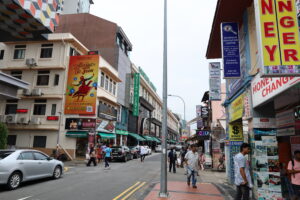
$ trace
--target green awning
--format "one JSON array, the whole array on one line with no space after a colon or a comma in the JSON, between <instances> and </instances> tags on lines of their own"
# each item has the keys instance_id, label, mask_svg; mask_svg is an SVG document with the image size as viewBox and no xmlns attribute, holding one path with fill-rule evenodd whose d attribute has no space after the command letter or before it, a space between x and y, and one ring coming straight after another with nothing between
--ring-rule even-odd
<instances>
[{"instance_id":1,"label":"green awning","mask_svg":"<svg viewBox=\"0 0 300 200\"><path fill-rule=\"evenodd\" d=\"M66 134L67 137L78 138L86 138L88 136L88 132L86 131L68 131Z\"/></svg>"},{"instance_id":2,"label":"green awning","mask_svg":"<svg viewBox=\"0 0 300 200\"><path fill-rule=\"evenodd\" d=\"M160 143L162 142L157 138L155 137L151 137L156 141L154 142Z\"/></svg>"},{"instance_id":3,"label":"green awning","mask_svg":"<svg viewBox=\"0 0 300 200\"><path fill-rule=\"evenodd\" d=\"M104 139L115 139L116 137L117 136L113 133L108 133L98 132L98 136L99 134L101 138Z\"/></svg>"},{"instance_id":4,"label":"green awning","mask_svg":"<svg viewBox=\"0 0 300 200\"><path fill-rule=\"evenodd\" d=\"M128 135L134 137L136 140L141 141L146 141L146 139L145 139L139 135L134 133L128 133Z\"/></svg>"},{"instance_id":5,"label":"green awning","mask_svg":"<svg viewBox=\"0 0 300 200\"><path fill-rule=\"evenodd\" d=\"M155 142L156 141L152 138L154 137L148 136L143 136L146 140L151 142Z\"/></svg>"},{"instance_id":6,"label":"green awning","mask_svg":"<svg viewBox=\"0 0 300 200\"><path fill-rule=\"evenodd\" d=\"M120 130L116 130L116 134L122 135L126 135L127 136L128 135L128 131Z\"/></svg>"}]
</instances>

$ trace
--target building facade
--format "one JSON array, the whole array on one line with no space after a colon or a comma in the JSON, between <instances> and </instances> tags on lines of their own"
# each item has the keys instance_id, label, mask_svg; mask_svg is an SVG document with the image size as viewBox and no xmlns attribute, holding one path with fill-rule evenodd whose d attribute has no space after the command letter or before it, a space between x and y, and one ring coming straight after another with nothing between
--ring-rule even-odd
<instances>
[{"instance_id":1,"label":"building facade","mask_svg":"<svg viewBox=\"0 0 300 200\"><path fill-rule=\"evenodd\" d=\"M65 14L69 14L86 13L90 13L90 7L93 3L94 4L93 0L63 0L59 7L58 11L59 13L64 15Z\"/></svg>"}]
</instances>

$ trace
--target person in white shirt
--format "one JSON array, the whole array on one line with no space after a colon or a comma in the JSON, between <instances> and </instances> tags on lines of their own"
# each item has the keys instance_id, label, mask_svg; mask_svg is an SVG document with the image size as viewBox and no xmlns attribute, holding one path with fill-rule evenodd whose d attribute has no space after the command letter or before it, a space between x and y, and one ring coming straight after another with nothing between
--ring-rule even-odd
<instances>
[{"instance_id":1,"label":"person in white shirt","mask_svg":"<svg viewBox=\"0 0 300 200\"><path fill-rule=\"evenodd\" d=\"M250 168L249 162L247 160L245 156L250 153L250 145L246 143L243 143L240 148L240 153L239 153L234 157L235 177L235 184L237 187L237 191L236 195L235 200L249 200L250 198L250 188L252 188L253 187L249 168Z\"/></svg>"},{"instance_id":2,"label":"person in white shirt","mask_svg":"<svg viewBox=\"0 0 300 200\"><path fill-rule=\"evenodd\" d=\"M189 187L190 185L191 177L192 179L192 184L193 188L197 188L196 184L197 180L196 178L196 174L199 168L199 156L197 152L197 148L196 145L192 145L191 147L191 151L188 151L185 156L185 161L187 169L187 183Z\"/></svg>"},{"instance_id":3,"label":"person in white shirt","mask_svg":"<svg viewBox=\"0 0 300 200\"><path fill-rule=\"evenodd\" d=\"M146 148L144 146L140 146L140 150L141 162L144 162L144 160L147 154L148 153Z\"/></svg>"}]
</instances>

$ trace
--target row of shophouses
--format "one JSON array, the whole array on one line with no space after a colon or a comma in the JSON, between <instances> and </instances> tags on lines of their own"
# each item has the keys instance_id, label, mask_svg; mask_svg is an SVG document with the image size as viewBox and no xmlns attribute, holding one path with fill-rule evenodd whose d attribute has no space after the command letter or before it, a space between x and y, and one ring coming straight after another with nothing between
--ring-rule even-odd
<instances>
[{"instance_id":1,"label":"row of shophouses","mask_svg":"<svg viewBox=\"0 0 300 200\"><path fill-rule=\"evenodd\" d=\"M208 59L218 59L222 58L222 52L220 23L225 22L237 22L239 25L239 35L241 68L242 76L238 79L226 79L226 99L222 103L226 110L226 133L225 148L227 172L228 180L234 184L234 165L233 158L239 151L239 147L242 142L250 143L252 147L252 151L248 158L251 165L251 171L254 184L253 192L256 199L281 199L289 194L284 181L284 177L279 176L281 168L285 168L293 156L293 152L300 149L300 120L299 116L300 96L300 82L299 71L293 67L289 73L298 75L280 75L276 68L273 68L273 77L261 77L261 70L264 68L261 66L260 45L257 32L259 20L255 14L255 3L260 2L264 2L268 9L269 13L273 3L278 1L260 1L247 0L243 1L235 0L219 0L217 5L206 55ZM288 0L281 3L287 7L292 4ZM296 1L297 14L299 18L299 1Z\"/></svg>"},{"instance_id":2,"label":"row of shophouses","mask_svg":"<svg viewBox=\"0 0 300 200\"><path fill-rule=\"evenodd\" d=\"M0 121L7 124L9 130L8 141L9 147L24 148L33 148L41 150L51 155L58 145L72 158L85 155L86 148L89 143L108 143L114 145L124 145L133 146L143 143L153 147L160 143L162 120L162 101L157 93L154 85L141 67L137 67L130 61L129 54L132 50L132 45L121 27L114 23L87 13L83 14L60 15L60 24L56 29L55 33L46 34L44 40L11 41L3 43L0 50L1 91L0 106ZM174 143L180 140L181 118L168 110L168 143ZM17 96L9 95L10 88L5 86L8 78L14 83L14 88L18 87Z\"/></svg>"}]
</instances>

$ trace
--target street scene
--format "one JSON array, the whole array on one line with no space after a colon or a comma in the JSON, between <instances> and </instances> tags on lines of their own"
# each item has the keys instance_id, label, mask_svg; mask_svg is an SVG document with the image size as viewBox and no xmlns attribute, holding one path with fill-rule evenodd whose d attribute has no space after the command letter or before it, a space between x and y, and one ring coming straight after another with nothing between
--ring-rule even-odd
<instances>
[{"instance_id":1,"label":"street scene","mask_svg":"<svg viewBox=\"0 0 300 200\"><path fill-rule=\"evenodd\" d=\"M193 0L40 0L0 0L0 200L159 200L300 200L300 0L211 0L207 1Z\"/></svg>"}]
</instances>

